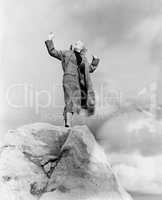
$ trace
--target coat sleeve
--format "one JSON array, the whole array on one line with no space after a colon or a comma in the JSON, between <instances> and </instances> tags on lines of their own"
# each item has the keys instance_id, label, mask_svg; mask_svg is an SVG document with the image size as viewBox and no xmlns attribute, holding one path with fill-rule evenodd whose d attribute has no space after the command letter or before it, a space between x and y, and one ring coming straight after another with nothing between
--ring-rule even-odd
<instances>
[{"instance_id":1,"label":"coat sleeve","mask_svg":"<svg viewBox=\"0 0 162 200\"><path fill-rule=\"evenodd\" d=\"M100 59L98 58L93 57L93 59L90 65L89 66L89 72L92 73L95 71L98 66L98 65L100 61Z\"/></svg>"},{"instance_id":2,"label":"coat sleeve","mask_svg":"<svg viewBox=\"0 0 162 200\"><path fill-rule=\"evenodd\" d=\"M64 57L64 52L60 50L56 50L55 48L52 40L48 40L44 42L46 43L45 44L47 48L49 55L58 59L62 61Z\"/></svg>"}]
</instances>

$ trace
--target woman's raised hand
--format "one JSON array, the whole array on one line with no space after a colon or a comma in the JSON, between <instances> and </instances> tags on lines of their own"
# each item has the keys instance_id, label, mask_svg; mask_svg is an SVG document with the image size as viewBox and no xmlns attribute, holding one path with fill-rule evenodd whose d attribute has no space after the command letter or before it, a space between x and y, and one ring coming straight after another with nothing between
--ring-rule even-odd
<instances>
[{"instance_id":1,"label":"woman's raised hand","mask_svg":"<svg viewBox=\"0 0 162 200\"><path fill-rule=\"evenodd\" d=\"M54 38L54 33L52 32L50 32L49 36L48 34L48 39L51 40L55 39Z\"/></svg>"}]
</instances>

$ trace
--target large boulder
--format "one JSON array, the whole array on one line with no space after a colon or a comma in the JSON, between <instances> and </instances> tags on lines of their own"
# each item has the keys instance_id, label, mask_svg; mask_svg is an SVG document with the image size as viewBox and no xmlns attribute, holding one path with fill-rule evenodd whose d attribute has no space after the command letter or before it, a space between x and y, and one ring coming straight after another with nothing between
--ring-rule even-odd
<instances>
[{"instance_id":1,"label":"large boulder","mask_svg":"<svg viewBox=\"0 0 162 200\"><path fill-rule=\"evenodd\" d=\"M79 200L83 199L90 200L130 200L132 199L124 190L120 185L114 174L103 150L97 143L93 135L86 126L77 126L71 129L68 129L63 127L55 126L45 123L38 123L24 126L14 131L8 132L5 137L5 145L1 148L0 161L0 196L2 200L33 200L37 199L46 200L55 200L72 199Z\"/></svg>"}]
</instances>

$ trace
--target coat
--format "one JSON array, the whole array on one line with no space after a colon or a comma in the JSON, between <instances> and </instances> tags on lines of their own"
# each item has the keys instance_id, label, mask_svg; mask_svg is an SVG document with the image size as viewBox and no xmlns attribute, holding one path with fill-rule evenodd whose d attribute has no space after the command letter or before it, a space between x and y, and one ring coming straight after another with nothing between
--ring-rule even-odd
<instances>
[{"instance_id":1,"label":"coat","mask_svg":"<svg viewBox=\"0 0 162 200\"><path fill-rule=\"evenodd\" d=\"M55 48L52 40L47 40L45 42L48 52L51 56L56 58L61 61L64 74L63 77L63 83L64 97L65 105L64 112L79 113L81 109L82 108L86 109L90 115L94 113L95 103L95 96L91 81L90 74L91 73L98 67L99 59L95 59L94 57L91 64L89 64L86 57L84 53L81 54L82 60L82 61L79 67L77 64L77 60L75 54L73 50L66 50L64 51L60 50L56 50Z\"/></svg>"}]
</instances>

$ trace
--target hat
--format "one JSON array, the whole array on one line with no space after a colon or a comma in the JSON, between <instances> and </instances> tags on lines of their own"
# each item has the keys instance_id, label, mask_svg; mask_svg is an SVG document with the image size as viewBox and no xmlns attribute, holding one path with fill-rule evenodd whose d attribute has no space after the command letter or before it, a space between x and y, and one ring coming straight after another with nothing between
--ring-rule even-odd
<instances>
[{"instance_id":1,"label":"hat","mask_svg":"<svg viewBox=\"0 0 162 200\"><path fill-rule=\"evenodd\" d=\"M79 40L80 41L77 41L74 45L74 50L77 52L81 52L81 50L85 48L84 43L83 42Z\"/></svg>"}]
</instances>

